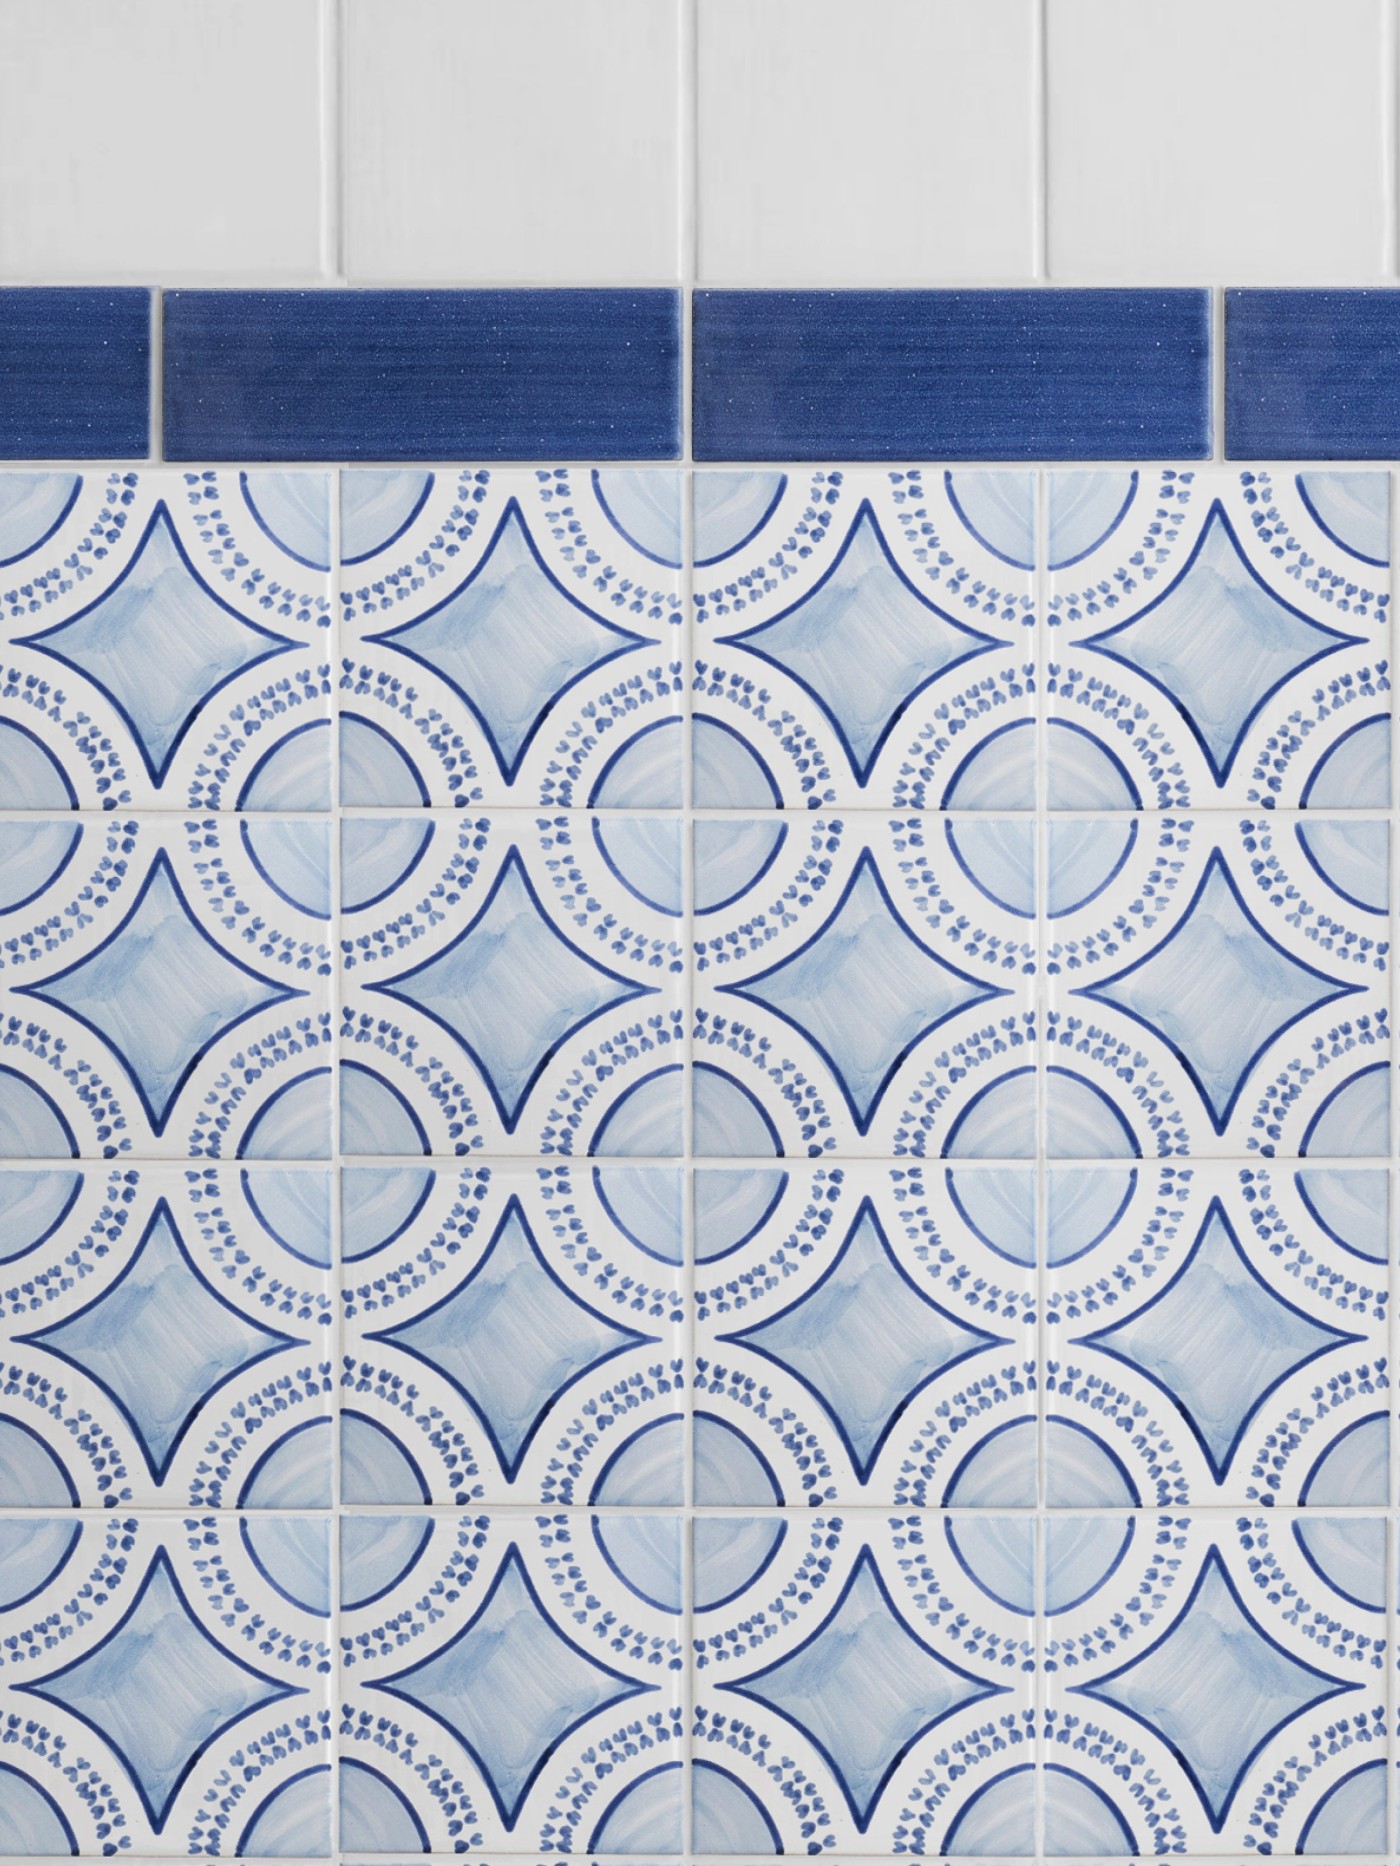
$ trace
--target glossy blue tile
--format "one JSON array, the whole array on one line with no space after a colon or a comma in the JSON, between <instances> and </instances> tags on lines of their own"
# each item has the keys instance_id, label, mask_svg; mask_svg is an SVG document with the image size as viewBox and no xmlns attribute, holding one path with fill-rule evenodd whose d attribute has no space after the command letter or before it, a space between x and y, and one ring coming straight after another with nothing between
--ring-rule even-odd
<instances>
[{"instance_id":1,"label":"glossy blue tile","mask_svg":"<svg viewBox=\"0 0 1400 1866\"><path fill-rule=\"evenodd\" d=\"M545 1166L355 1166L342 1174L345 1355L340 1439L341 1499L352 1504L678 1505L683 1501L685 1384L682 1361L683 1184L680 1168L569 1164Z\"/></svg>"},{"instance_id":2,"label":"glossy blue tile","mask_svg":"<svg viewBox=\"0 0 1400 1866\"><path fill-rule=\"evenodd\" d=\"M494 1847L535 1857L565 1853L638 1854L653 1861L681 1843L683 1524L674 1516L558 1512L553 1514L355 1515L341 1521L342 1743L339 1763L341 1840L346 1849L395 1859Z\"/></svg>"},{"instance_id":3,"label":"glossy blue tile","mask_svg":"<svg viewBox=\"0 0 1400 1866\"><path fill-rule=\"evenodd\" d=\"M32 813L0 824L0 913L8 930L0 956L0 1013L12 1038L0 1074L0 1159L135 1158L277 1160L325 1158L330 1154L331 951L329 945L330 825L303 818L86 817L77 822Z\"/></svg>"},{"instance_id":4,"label":"glossy blue tile","mask_svg":"<svg viewBox=\"0 0 1400 1866\"><path fill-rule=\"evenodd\" d=\"M1379 471L1121 467L1047 474L1047 802L1050 808L1090 813L1216 807L1385 809L1389 796L1389 478Z\"/></svg>"},{"instance_id":5,"label":"glossy blue tile","mask_svg":"<svg viewBox=\"0 0 1400 1866\"><path fill-rule=\"evenodd\" d=\"M794 460L1198 458L1210 451L1210 294L1195 290L987 290L983 291L697 292L694 302L694 455L701 460Z\"/></svg>"},{"instance_id":6,"label":"glossy blue tile","mask_svg":"<svg viewBox=\"0 0 1400 1866\"><path fill-rule=\"evenodd\" d=\"M1400 290L1282 290L1230 291L1226 296L1225 355L1225 452L1236 459L1386 459L1400 454L1400 390L1396 380L1400 357Z\"/></svg>"},{"instance_id":7,"label":"glossy blue tile","mask_svg":"<svg viewBox=\"0 0 1400 1866\"><path fill-rule=\"evenodd\" d=\"M11 288L0 292L0 459L71 459L144 457L149 451L151 293L143 289Z\"/></svg>"},{"instance_id":8,"label":"glossy blue tile","mask_svg":"<svg viewBox=\"0 0 1400 1866\"><path fill-rule=\"evenodd\" d=\"M1035 827L1026 820L807 816L796 820L706 817L694 824L695 873L693 1151L698 1157L928 1157L1028 1159L1035 1157Z\"/></svg>"},{"instance_id":9,"label":"glossy blue tile","mask_svg":"<svg viewBox=\"0 0 1400 1866\"><path fill-rule=\"evenodd\" d=\"M331 1359L331 1181L327 1168L122 1165L80 1168L57 1165L0 1169L0 1348L8 1373L0 1403L0 1503L6 1510L60 1508L326 1509L332 1498Z\"/></svg>"},{"instance_id":10,"label":"glossy blue tile","mask_svg":"<svg viewBox=\"0 0 1400 1866\"><path fill-rule=\"evenodd\" d=\"M680 298L673 290L492 290L488 291L203 291L166 293L164 302L165 456L171 460L671 459L680 452Z\"/></svg>"},{"instance_id":11,"label":"glossy blue tile","mask_svg":"<svg viewBox=\"0 0 1400 1866\"><path fill-rule=\"evenodd\" d=\"M1046 1497L1051 1507L1384 1506L1388 1496L1388 1192L1386 1171L1306 1163L1300 1168L1261 1161L1247 1167L1203 1164L1058 1166L1047 1184Z\"/></svg>"},{"instance_id":12,"label":"glossy blue tile","mask_svg":"<svg viewBox=\"0 0 1400 1866\"><path fill-rule=\"evenodd\" d=\"M0 471L0 567L8 583L0 604L5 673L0 710L0 808L7 811L161 809L251 812L328 810L331 798L329 474L277 472L96 471Z\"/></svg>"},{"instance_id":13,"label":"glossy blue tile","mask_svg":"<svg viewBox=\"0 0 1400 1866\"><path fill-rule=\"evenodd\" d=\"M197 1857L325 1858L331 1853L331 1526L325 1518L260 1514L245 1516L143 1516L63 1521L48 1517L0 1521L0 1634L7 1657L0 1689L0 1717L24 1739L9 1746L0 1773L0 1840L9 1856L51 1855Z\"/></svg>"},{"instance_id":14,"label":"glossy blue tile","mask_svg":"<svg viewBox=\"0 0 1400 1866\"><path fill-rule=\"evenodd\" d=\"M692 1431L695 1503L700 1507L774 1505L1017 1508L1035 1505L1037 1469L1035 1251L1036 1184L1033 1166L941 1168L914 1162L895 1168L882 1165L704 1167L694 1175L696 1397Z\"/></svg>"},{"instance_id":15,"label":"glossy blue tile","mask_svg":"<svg viewBox=\"0 0 1400 1866\"><path fill-rule=\"evenodd\" d=\"M1385 1838L1386 1523L1378 1517L1084 1516L1060 1513L1047 1523L1045 1553L1046 1650L1045 1852L1059 1856L1199 1854L1239 1857L1270 1839L1269 1852L1335 1857L1373 1851Z\"/></svg>"},{"instance_id":16,"label":"glossy blue tile","mask_svg":"<svg viewBox=\"0 0 1400 1866\"><path fill-rule=\"evenodd\" d=\"M1389 1151L1390 1045L1388 902L1391 879L1388 825L1354 818L1205 815L1201 817L1058 817L1047 826L1049 1092L1046 1143L1050 1158L1098 1160L1158 1156L1360 1158Z\"/></svg>"},{"instance_id":17,"label":"glossy blue tile","mask_svg":"<svg viewBox=\"0 0 1400 1866\"><path fill-rule=\"evenodd\" d=\"M693 1836L696 1853L754 1858L781 1853L951 1855L1003 1858L1034 1853L1034 1626L1037 1545L1031 1517L981 1513L976 1518L855 1511L842 1516L710 1516L694 1524L694 1617Z\"/></svg>"},{"instance_id":18,"label":"glossy blue tile","mask_svg":"<svg viewBox=\"0 0 1400 1866\"><path fill-rule=\"evenodd\" d=\"M340 1076L342 1154L357 1156L496 1154L680 1155L683 1151L682 831L675 818L568 815L537 817L507 811L494 816L346 816L341 828L343 1030Z\"/></svg>"}]
</instances>

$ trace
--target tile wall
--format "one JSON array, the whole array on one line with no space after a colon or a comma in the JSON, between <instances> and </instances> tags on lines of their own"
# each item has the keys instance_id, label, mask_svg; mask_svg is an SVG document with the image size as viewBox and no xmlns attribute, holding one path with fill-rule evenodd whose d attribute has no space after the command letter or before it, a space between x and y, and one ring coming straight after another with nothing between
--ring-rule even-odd
<instances>
[{"instance_id":1,"label":"tile wall","mask_svg":"<svg viewBox=\"0 0 1400 1866\"><path fill-rule=\"evenodd\" d=\"M1395 1092L1392 532L1400 461L1394 6L1387 1L709 0L0 0L0 1860L212 1857L401 1866L410 1858L748 1864L780 1854L1050 1862L1281 1854L1394 1863L1400 1474L1392 1385L1400 1101Z\"/></svg>"}]
</instances>

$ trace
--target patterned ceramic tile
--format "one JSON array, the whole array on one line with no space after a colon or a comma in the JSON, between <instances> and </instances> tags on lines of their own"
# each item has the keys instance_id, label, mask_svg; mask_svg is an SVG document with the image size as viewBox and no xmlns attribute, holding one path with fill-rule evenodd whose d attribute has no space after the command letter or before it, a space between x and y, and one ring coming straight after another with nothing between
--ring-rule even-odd
<instances>
[{"instance_id":1,"label":"patterned ceramic tile","mask_svg":"<svg viewBox=\"0 0 1400 1866\"><path fill-rule=\"evenodd\" d=\"M476 1503L678 1505L683 1502L685 1383L682 1364L683 1183L680 1168L523 1166L434 1170L427 1167L350 1167L342 1177L345 1357L341 1418L342 1500L352 1504Z\"/></svg>"},{"instance_id":2,"label":"patterned ceramic tile","mask_svg":"<svg viewBox=\"0 0 1400 1866\"><path fill-rule=\"evenodd\" d=\"M0 624L4 628L0 724L0 810L319 811L330 804L330 476L324 473L215 470L0 473Z\"/></svg>"},{"instance_id":3,"label":"patterned ceramic tile","mask_svg":"<svg viewBox=\"0 0 1400 1866\"><path fill-rule=\"evenodd\" d=\"M1035 482L1027 472L756 470L695 473L692 484L697 629L693 740L694 804L742 809L871 805L908 810L1034 808L1034 676L1032 646Z\"/></svg>"},{"instance_id":4,"label":"patterned ceramic tile","mask_svg":"<svg viewBox=\"0 0 1400 1866\"><path fill-rule=\"evenodd\" d=\"M311 820L151 817L69 821L33 815L0 823L0 918L9 931L0 948L0 1007L7 1033L0 1073L0 1157L321 1159L330 1153L330 952L328 944L330 824Z\"/></svg>"},{"instance_id":5,"label":"patterned ceramic tile","mask_svg":"<svg viewBox=\"0 0 1400 1866\"><path fill-rule=\"evenodd\" d=\"M694 1498L697 1505L849 1505L1033 1507L1038 1499L1034 1287L1036 1196L1034 1169L846 1166L812 1169L800 1164L786 1170L705 1168L695 1175L696 1369Z\"/></svg>"},{"instance_id":6,"label":"patterned ceramic tile","mask_svg":"<svg viewBox=\"0 0 1400 1866\"><path fill-rule=\"evenodd\" d=\"M1385 1171L1320 1165L1308 1168L1145 1165L1141 1168L1057 1167L1048 1177L1046 1500L1054 1506L1252 1504L1385 1507L1389 1496L1388 1177Z\"/></svg>"},{"instance_id":7,"label":"patterned ceramic tile","mask_svg":"<svg viewBox=\"0 0 1400 1866\"><path fill-rule=\"evenodd\" d=\"M330 1526L324 1518L267 1516L131 1517L77 1522L45 1517L0 1521L0 1705L10 1737L0 1772L0 1828L8 1854L328 1856L330 1849Z\"/></svg>"},{"instance_id":8,"label":"patterned ceramic tile","mask_svg":"<svg viewBox=\"0 0 1400 1866\"><path fill-rule=\"evenodd\" d=\"M1389 807L1389 485L1385 473L1145 469L1053 474L1048 487L1049 637L1048 800L1051 807L1087 811L1237 807Z\"/></svg>"},{"instance_id":9,"label":"patterned ceramic tile","mask_svg":"<svg viewBox=\"0 0 1400 1866\"><path fill-rule=\"evenodd\" d=\"M520 804L676 807L681 803L680 480L675 472L568 469L497 473L483 468L438 473L409 469L348 472L341 479L342 612L345 624L341 710L341 801L348 806Z\"/></svg>"},{"instance_id":10,"label":"patterned ceramic tile","mask_svg":"<svg viewBox=\"0 0 1400 1866\"><path fill-rule=\"evenodd\" d=\"M349 1851L404 1855L488 1847L543 1852L666 1853L681 1844L682 1523L676 1516L560 1514L549 1515L355 1516L341 1523L342 1630L341 1845Z\"/></svg>"},{"instance_id":11,"label":"patterned ceramic tile","mask_svg":"<svg viewBox=\"0 0 1400 1866\"><path fill-rule=\"evenodd\" d=\"M749 1855L803 1852L1034 1852L1032 1692L1034 1666L1035 1536L1032 1518L982 1516L710 1517L694 1524L696 1690L693 1783L693 1839L696 1852Z\"/></svg>"},{"instance_id":12,"label":"patterned ceramic tile","mask_svg":"<svg viewBox=\"0 0 1400 1866\"><path fill-rule=\"evenodd\" d=\"M1048 1699L1045 1810L1047 1852L1082 1857L1099 1853L1372 1852L1385 1848L1386 1523L1380 1517L1066 1516L1047 1522L1045 1561Z\"/></svg>"},{"instance_id":13,"label":"patterned ceramic tile","mask_svg":"<svg viewBox=\"0 0 1400 1866\"><path fill-rule=\"evenodd\" d=\"M697 1012L693 1151L702 1156L915 1154L1034 1158L1033 1008L1035 867L1033 824L989 817L955 823L939 819L705 819L694 824Z\"/></svg>"},{"instance_id":14,"label":"patterned ceramic tile","mask_svg":"<svg viewBox=\"0 0 1400 1866\"><path fill-rule=\"evenodd\" d=\"M0 1507L327 1508L331 1502L331 1181L325 1169L146 1166L0 1170Z\"/></svg>"},{"instance_id":15,"label":"patterned ceramic tile","mask_svg":"<svg viewBox=\"0 0 1400 1866\"><path fill-rule=\"evenodd\" d=\"M1050 974L1048 1148L1055 1158L1104 1158L1173 1154L1385 1156L1389 1148L1389 849L1384 821L1261 817L1062 818L1048 825L1048 970Z\"/></svg>"},{"instance_id":16,"label":"patterned ceramic tile","mask_svg":"<svg viewBox=\"0 0 1400 1866\"><path fill-rule=\"evenodd\" d=\"M347 818L342 826L342 971L341 1149L348 1155L488 1152L653 1155L682 1152L681 827L677 818L460 816Z\"/></svg>"}]
</instances>

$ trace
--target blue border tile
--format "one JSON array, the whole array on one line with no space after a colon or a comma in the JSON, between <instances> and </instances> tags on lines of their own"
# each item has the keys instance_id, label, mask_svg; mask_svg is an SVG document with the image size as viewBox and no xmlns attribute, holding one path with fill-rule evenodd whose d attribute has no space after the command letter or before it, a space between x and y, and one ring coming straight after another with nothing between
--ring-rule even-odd
<instances>
[{"instance_id":1,"label":"blue border tile","mask_svg":"<svg viewBox=\"0 0 1400 1866\"><path fill-rule=\"evenodd\" d=\"M141 288L6 288L0 294L0 459L145 458L149 450L151 292Z\"/></svg>"},{"instance_id":2,"label":"blue border tile","mask_svg":"<svg viewBox=\"0 0 1400 1866\"><path fill-rule=\"evenodd\" d=\"M1226 296L1226 453L1229 458L1388 459L1400 452L1400 290L1235 290Z\"/></svg>"},{"instance_id":3,"label":"blue border tile","mask_svg":"<svg viewBox=\"0 0 1400 1866\"><path fill-rule=\"evenodd\" d=\"M701 460L789 460L1201 458L1210 448L1210 297L1205 290L970 290L966 291L697 292L695 296L694 454Z\"/></svg>"},{"instance_id":4,"label":"blue border tile","mask_svg":"<svg viewBox=\"0 0 1400 1866\"><path fill-rule=\"evenodd\" d=\"M180 291L165 294L165 453L171 460L671 459L680 454L680 295L673 290L578 290L494 291Z\"/></svg>"}]
</instances>

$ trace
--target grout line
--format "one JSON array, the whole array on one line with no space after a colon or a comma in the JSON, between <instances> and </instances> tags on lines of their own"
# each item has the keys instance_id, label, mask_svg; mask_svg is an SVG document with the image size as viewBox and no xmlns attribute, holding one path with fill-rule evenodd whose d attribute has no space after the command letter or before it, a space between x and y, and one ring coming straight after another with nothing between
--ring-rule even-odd
<instances>
[{"instance_id":1,"label":"grout line","mask_svg":"<svg viewBox=\"0 0 1400 1866\"><path fill-rule=\"evenodd\" d=\"M1388 1399L1389 1430L1388 1457L1388 1504L1386 1614L1386 1697L1388 1750L1386 1818L1388 1847L1395 1853L1397 1814L1395 1774L1395 1685L1397 1610L1395 1582L1400 1501L1400 1440L1393 1401ZM1388 1394L1393 1390L1400 1343L1400 1319L1396 1312L1396 1274L1400 1261L1400 1176L1396 1162L1400 1155L1400 1103L1392 1066L1389 1108L1389 1143L1392 1160L1389 1177L1388 1231L1390 1267L1387 1319ZM1390 1006L1392 1037L1400 1004L1400 982L1396 976L1397 939L1400 935L1400 897L1397 893L1395 864L1400 841L1400 716L1392 701L1390 712L1390 822L1388 850L1391 907L1389 921ZM1396 598L1400 585L1400 567L1397 563L1396 541L1400 536L1400 474L1391 473L1389 485L1389 550L1390 564L1389 665L1393 671L1400 626L1396 619Z\"/></svg>"},{"instance_id":2,"label":"grout line","mask_svg":"<svg viewBox=\"0 0 1400 1866\"><path fill-rule=\"evenodd\" d=\"M464 1504L423 1504L419 1502L343 1503L337 1507L227 1505L213 1510L183 1502L123 1504L118 1507L76 1506L53 1509L64 1520L113 1523L129 1516L186 1522L193 1514L224 1518L248 1516L261 1520L305 1517L330 1522L336 1517L410 1517L416 1520L454 1521L478 1508L513 1519L536 1520L544 1513L580 1520L591 1516L633 1518L639 1514L677 1520L745 1520L755 1517L809 1524L817 1517L841 1516L871 1522L909 1514L960 1521L985 1521L994 1516L1027 1521L1100 1517L1117 1521L1163 1519L1170 1521L1195 1520L1229 1525L1244 1516L1268 1521L1309 1522L1338 1519L1376 1522L1387 1520L1386 1505L1267 1505L1256 1499L1177 1505L1056 1505L1038 1509L1032 1505L964 1506L928 1503L914 1508L890 1496L870 1498L858 1503L697 1505L673 1504L542 1503L512 1496L493 1499L487 1495ZM40 1514L34 1506L0 1506L0 1520L35 1522Z\"/></svg>"},{"instance_id":3,"label":"grout line","mask_svg":"<svg viewBox=\"0 0 1400 1866\"><path fill-rule=\"evenodd\" d=\"M1261 802L1156 810L1029 809L901 809L852 805L836 800L818 809L656 806L639 808L584 806L561 807L517 801L471 804L471 814L507 822L544 818L550 821L679 821L826 823L833 817L865 823L907 824L914 821L964 823L1120 821L1225 824L1258 819L1265 810L1270 821L1305 823L1340 821L1352 824L1391 823L1390 809L1377 807L1273 808ZM159 802L109 810L0 810L0 822L32 824L46 820L94 826L130 819L161 821L209 817L229 823L265 821L331 823L330 811L221 811ZM424 822L461 823L470 819L462 809L407 805L379 807L345 806L338 814L346 820L399 822L407 815Z\"/></svg>"},{"instance_id":4,"label":"grout line","mask_svg":"<svg viewBox=\"0 0 1400 1866\"><path fill-rule=\"evenodd\" d=\"M345 148L344 125L346 88L344 0L322 0L322 264L327 278L335 284L345 284Z\"/></svg>"},{"instance_id":5,"label":"grout line","mask_svg":"<svg viewBox=\"0 0 1400 1866\"><path fill-rule=\"evenodd\" d=\"M880 473L924 469L1015 474L1062 471L1126 472L1167 471L1198 474L1217 463L1205 457L1101 457L1026 460L1007 456L919 458L912 456L835 460L775 458L738 460L643 457L602 461L548 454L529 459L405 460L304 458L300 460L241 458L159 461L167 470L184 472L195 468L226 471L328 472L349 471L396 472L410 470L447 474L480 468L495 473L535 474L543 468L673 471L689 466L698 474L766 471L791 475L821 472ZM1400 465L1399 453L1393 458L1261 458L1223 463L1227 468L1262 473L1382 473ZM90 473L153 465L146 457L87 458L46 456L0 459L0 472L59 472Z\"/></svg>"},{"instance_id":6,"label":"grout line","mask_svg":"<svg viewBox=\"0 0 1400 1866\"><path fill-rule=\"evenodd\" d=\"M1379 63L1382 151L1381 197L1385 207L1381 235L1381 272L1393 279L1400 264L1400 139L1397 135L1397 113L1400 109L1400 22L1397 18L1400 0L1382 0L1380 24L1381 53Z\"/></svg>"},{"instance_id":7,"label":"grout line","mask_svg":"<svg viewBox=\"0 0 1400 1866\"><path fill-rule=\"evenodd\" d=\"M831 1169L918 1168L946 1173L1031 1172L1034 1162L1026 1156L981 1156L959 1159L935 1156L846 1153L841 1154L744 1156L712 1155L690 1157L689 1169L696 1173L743 1170L793 1173ZM1317 1156L1196 1153L1137 1158L1046 1157L1047 1172L1119 1172L1127 1176L1157 1167L1216 1169L1245 1168L1287 1171L1325 1166L1346 1171L1389 1171L1397 1166L1394 1156ZM515 1169L525 1172L568 1166L606 1168L617 1164L682 1171L688 1163L683 1155L630 1155L604 1158L563 1154L511 1154L476 1152L459 1155L341 1155L339 1163L345 1170L379 1171L390 1167L471 1172L485 1166L499 1172ZM190 1163L185 1156L124 1154L115 1159L68 1156L66 1170L94 1172L134 1168L177 1171ZM337 1165L335 1158L251 1161L224 1159L202 1161L209 1167L257 1174L289 1171L326 1173ZM16 1156L0 1159L0 1173L55 1171L53 1158Z\"/></svg>"},{"instance_id":8,"label":"grout line","mask_svg":"<svg viewBox=\"0 0 1400 1866\"><path fill-rule=\"evenodd\" d=\"M339 748L340 532L341 516L340 475L329 475L330 590L329 669L329 701L331 732L330 917L329 940L333 962L330 992L332 1092L331 1097L331 1229L333 1273L331 1335L332 1508L331 1587L331 1675L332 1851L338 1854L340 1846L340 1784L341 1608L342 1416L341 1372L344 1354L343 1288L344 1284L340 1077L340 1039L343 968L341 964L341 797Z\"/></svg>"},{"instance_id":9,"label":"grout line","mask_svg":"<svg viewBox=\"0 0 1400 1866\"><path fill-rule=\"evenodd\" d=\"M1032 21L1032 123L1035 197L1032 228L1032 281L1038 284L1048 283L1050 278L1049 223L1050 176L1050 121L1048 0L1035 0Z\"/></svg>"},{"instance_id":10,"label":"grout line","mask_svg":"<svg viewBox=\"0 0 1400 1866\"><path fill-rule=\"evenodd\" d=\"M1041 471L1035 480L1033 617L1036 713L1035 742L1035 845L1036 973L1035 1024L1036 1108L1035 1270L1036 1520L1033 1533L1034 1666L1033 1685L1034 1846L1038 1859L1045 1854L1044 1744L1046 1703L1044 1585L1046 1477L1046 1294L1048 1255L1048 1022L1049 1000L1047 971L1048 919L1044 906L1048 898L1048 675L1049 519L1050 479Z\"/></svg>"}]
</instances>

